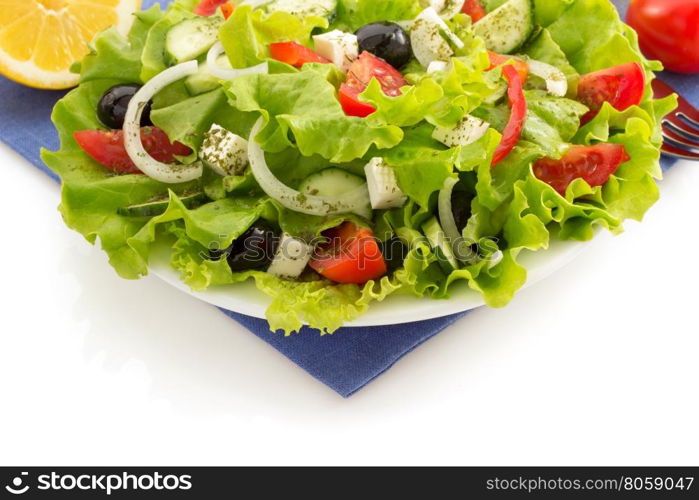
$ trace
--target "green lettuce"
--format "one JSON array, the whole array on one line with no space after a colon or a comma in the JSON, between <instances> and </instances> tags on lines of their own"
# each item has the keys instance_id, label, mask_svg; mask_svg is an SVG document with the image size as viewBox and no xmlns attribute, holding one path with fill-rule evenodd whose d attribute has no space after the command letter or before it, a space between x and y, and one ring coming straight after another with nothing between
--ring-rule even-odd
<instances>
[{"instance_id":1,"label":"green lettuce","mask_svg":"<svg viewBox=\"0 0 699 500\"><path fill-rule=\"evenodd\" d=\"M456 125L467 114L477 108L494 89L484 76L484 72L490 65L486 49L481 39L475 37L470 27L470 21L465 21L458 33L465 45L459 58L452 59L450 68L447 72L430 75L421 70L419 74L412 73L413 84L402 89L401 95L393 97L385 95L377 79L372 79L365 92L360 97L378 110L367 118L368 122L376 125L389 124L405 127L413 126L425 120L432 124L448 127Z\"/></svg>"},{"instance_id":2,"label":"green lettuce","mask_svg":"<svg viewBox=\"0 0 699 500\"><path fill-rule=\"evenodd\" d=\"M364 156L372 145L384 150L395 146L403 139L403 132L396 126L372 126L365 120L345 115L336 97L336 89L328 79L335 73L329 66L306 65L300 72L263 75L250 75L233 80L225 85L231 105L242 111L260 113L267 122L257 139L266 151L279 152L292 145L289 133L293 134L294 144L304 156L319 155L335 163L350 161Z\"/></svg>"},{"instance_id":3,"label":"green lettuce","mask_svg":"<svg viewBox=\"0 0 699 500\"><path fill-rule=\"evenodd\" d=\"M422 8L419 0L395 0L387 1L365 0L338 0L338 5L335 19L332 28L349 32L353 32L365 25L376 22L389 21L401 21L412 20L421 12Z\"/></svg>"},{"instance_id":4,"label":"green lettuce","mask_svg":"<svg viewBox=\"0 0 699 500\"><path fill-rule=\"evenodd\" d=\"M311 41L311 34L314 29L327 27L327 19L319 17L313 17L301 18L286 12L278 11L268 14L261 10L254 10L249 6L242 5L238 7L230 18L221 27L219 35L233 68L244 68L253 66L262 62L269 57L269 45L273 43L291 41L309 45Z\"/></svg>"}]
</instances>

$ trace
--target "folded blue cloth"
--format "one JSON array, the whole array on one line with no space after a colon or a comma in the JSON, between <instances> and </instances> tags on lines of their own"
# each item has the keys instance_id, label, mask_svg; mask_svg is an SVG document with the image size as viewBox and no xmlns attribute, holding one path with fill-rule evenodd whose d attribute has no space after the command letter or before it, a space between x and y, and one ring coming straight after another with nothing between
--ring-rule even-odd
<instances>
[{"instance_id":1,"label":"folded blue cloth","mask_svg":"<svg viewBox=\"0 0 699 500\"><path fill-rule=\"evenodd\" d=\"M270 333L267 322L228 311L223 311L319 380L344 397L350 396L387 370L408 353L461 318L463 314L404 325L369 328L344 328L330 336L320 336L315 332L305 331L298 335L288 338ZM64 92L44 91L27 88L0 77L0 139L36 166L57 180L56 176L44 165L39 156L39 151L42 146L54 150L59 146L56 133L50 121L51 108ZM699 87L697 78L689 78L676 75L664 75L666 79L695 104L699 106ZM144 0L144 8L150 7L156 1ZM628 1L617 0L616 4L624 8ZM672 162L666 162L663 167L669 167Z\"/></svg>"}]
</instances>

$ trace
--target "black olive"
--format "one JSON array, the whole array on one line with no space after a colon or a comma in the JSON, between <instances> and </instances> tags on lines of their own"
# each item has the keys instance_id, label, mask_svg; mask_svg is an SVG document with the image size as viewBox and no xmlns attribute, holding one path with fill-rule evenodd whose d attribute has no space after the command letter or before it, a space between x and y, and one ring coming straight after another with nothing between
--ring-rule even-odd
<instances>
[{"instance_id":1,"label":"black olive","mask_svg":"<svg viewBox=\"0 0 699 500\"><path fill-rule=\"evenodd\" d=\"M383 59L396 68L400 69L406 65L412 58L412 53L410 39L406 32L397 24L390 22L379 22L367 25L359 29L355 34L358 38L360 55L363 51L367 51Z\"/></svg>"},{"instance_id":2,"label":"black olive","mask_svg":"<svg viewBox=\"0 0 699 500\"><path fill-rule=\"evenodd\" d=\"M271 264L278 244L277 236L274 230L266 224L262 222L258 222L233 242L231 246L225 249L213 249L209 251L210 259L214 261L218 261L225 257L227 260L232 271L260 270L265 269Z\"/></svg>"},{"instance_id":3,"label":"black olive","mask_svg":"<svg viewBox=\"0 0 699 500\"><path fill-rule=\"evenodd\" d=\"M452 209L457 228L461 231L465 228L471 216L471 209L472 197L468 192L464 191L454 190L452 193Z\"/></svg>"},{"instance_id":4,"label":"black olive","mask_svg":"<svg viewBox=\"0 0 699 500\"><path fill-rule=\"evenodd\" d=\"M103 124L112 129L122 129L128 106L135 93L141 88L136 84L124 84L112 87L105 93L98 104L97 113L99 119ZM149 102L143 110L141 122L141 126L149 126L153 124L150 119L151 105Z\"/></svg>"}]
</instances>

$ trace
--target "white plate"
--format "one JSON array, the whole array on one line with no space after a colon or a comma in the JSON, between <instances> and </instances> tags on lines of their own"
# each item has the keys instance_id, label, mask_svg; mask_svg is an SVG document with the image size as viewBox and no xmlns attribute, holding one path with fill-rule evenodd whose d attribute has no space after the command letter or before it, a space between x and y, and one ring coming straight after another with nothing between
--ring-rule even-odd
<instances>
[{"instance_id":1,"label":"white plate","mask_svg":"<svg viewBox=\"0 0 699 500\"><path fill-rule=\"evenodd\" d=\"M459 283L454 288L450 298L445 300L423 299L406 295L391 296L381 303L373 303L366 314L345 326L364 327L399 324L432 319L467 311L485 305L482 296L468 288L465 283ZM152 273L173 286L192 296L216 306L235 312L258 318L265 318L265 312L270 303L270 298L258 290L252 282L225 286L213 287L207 291L199 292L193 291L179 279L179 273L169 265L169 249L161 246L155 248L151 257L150 268ZM554 240L548 250L536 252L524 251L518 261L528 269L528 280L526 286L530 286L552 274L574 260L588 244L577 242L566 242Z\"/></svg>"}]
</instances>

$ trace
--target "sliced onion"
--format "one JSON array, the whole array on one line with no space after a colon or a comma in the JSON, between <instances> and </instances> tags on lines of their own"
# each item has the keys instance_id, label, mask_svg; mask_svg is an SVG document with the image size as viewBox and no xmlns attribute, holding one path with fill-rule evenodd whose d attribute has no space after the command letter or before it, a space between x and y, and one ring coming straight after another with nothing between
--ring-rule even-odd
<instances>
[{"instance_id":1,"label":"sliced onion","mask_svg":"<svg viewBox=\"0 0 699 500\"><path fill-rule=\"evenodd\" d=\"M203 173L203 166L198 162L190 165L178 164L168 164L157 161L144 149L141 139L141 118L144 108L153 97L165 87L178 80L196 73L198 69L198 63L194 61L189 61L167 69L153 78L140 88L130 101L125 117L123 129L125 140L125 147L129 156L134 163L144 174L153 179L163 183L172 184L187 182L201 177Z\"/></svg>"},{"instance_id":2,"label":"sliced onion","mask_svg":"<svg viewBox=\"0 0 699 500\"><path fill-rule=\"evenodd\" d=\"M438 207L440 222L443 230L445 234L453 244L457 240L461 238L461 236L453 214L452 199L453 190L458 181L456 178L449 177L445 181L443 189L439 192L438 201Z\"/></svg>"},{"instance_id":3,"label":"sliced onion","mask_svg":"<svg viewBox=\"0 0 699 500\"><path fill-rule=\"evenodd\" d=\"M219 56L220 56L226 52L221 42L217 42L209 51L207 55L207 71L212 75L222 80L232 80L239 77L251 74L265 74L269 73L268 63L266 62L253 67L242 69L223 68L218 63Z\"/></svg>"},{"instance_id":4,"label":"sliced onion","mask_svg":"<svg viewBox=\"0 0 699 500\"><path fill-rule=\"evenodd\" d=\"M440 17L446 20L450 20L457 15L461 13L464 3L462 0L446 0L443 8L439 12Z\"/></svg>"},{"instance_id":5,"label":"sliced onion","mask_svg":"<svg viewBox=\"0 0 699 500\"><path fill-rule=\"evenodd\" d=\"M567 94L568 88L568 83L567 78L563 72L557 68L544 62L528 59L525 61L528 62L530 73L545 80L548 92L554 96L563 97Z\"/></svg>"},{"instance_id":6,"label":"sliced onion","mask_svg":"<svg viewBox=\"0 0 699 500\"><path fill-rule=\"evenodd\" d=\"M466 46L464 43L450 28L433 7L427 7L416 19L422 19L432 24L436 24L441 29L443 33L457 48L462 49Z\"/></svg>"},{"instance_id":7,"label":"sliced onion","mask_svg":"<svg viewBox=\"0 0 699 500\"><path fill-rule=\"evenodd\" d=\"M501 263L504 258L504 253L500 250L499 250L494 253L491 256L489 260L489 264L488 265L489 269L492 269Z\"/></svg>"},{"instance_id":8,"label":"sliced onion","mask_svg":"<svg viewBox=\"0 0 699 500\"><path fill-rule=\"evenodd\" d=\"M264 152L255 139L263 127L264 119L260 118L252 129L248 145L248 154L250 167L255 178L262 189L266 194L287 208L296 212L312 215L321 216L350 213L363 209L370 203L369 194L366 184L347 193L340 197L334 198L304 194L287 186L274 176L267 164Z\"/></svg>"}]
</instances>

